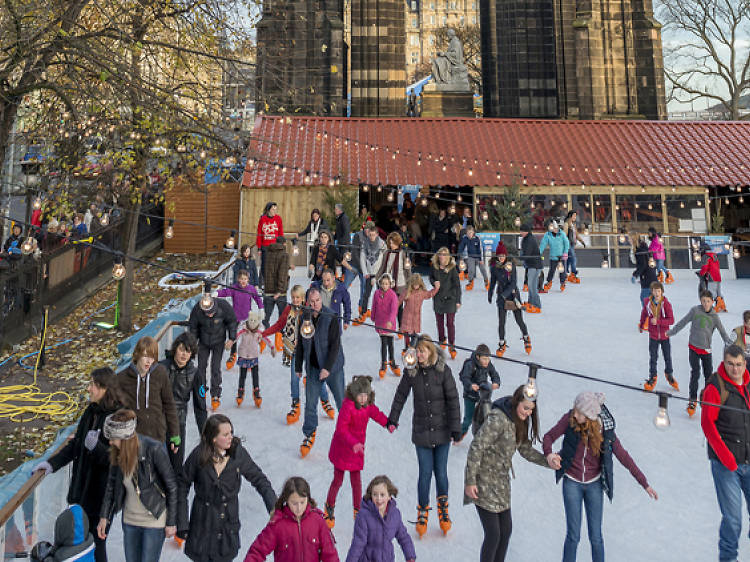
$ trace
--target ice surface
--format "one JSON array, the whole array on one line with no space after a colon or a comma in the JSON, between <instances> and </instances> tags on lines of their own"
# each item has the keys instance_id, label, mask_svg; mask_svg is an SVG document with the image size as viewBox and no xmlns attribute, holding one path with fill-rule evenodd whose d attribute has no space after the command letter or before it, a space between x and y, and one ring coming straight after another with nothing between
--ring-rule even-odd
<instances>
[{"instance_id":1,"label":"ice surface","mask_svg":"<svg viewBox=\"0 0 750 562\"><path fill-rule=\"evenodd\" d=\"M571 405L576 394L583 390L602 391L616 420L619 437L660 496L653 502L624 468L615 462L614 502L605 501L604 536L608 561L704 561L717 559L719 513L698 414L689 420L683 402L670 401L671 428L659 432L651 422L657 410L657 397L567 377L541 370L538 377L541 432L547 431ZM534 347L531 356L525 356L520 332L510 314L507 322L508 356L639 386L648 374L648 336L637 331L640 286L631 284L628 269L581 270L581 285L569 285L562 295L556 282L550 294L542 295L543 315L524 314ZM266 352L260 359L262 408L256 410L250 398L238 409L234 401L239 368L224 374L224 400L219 411L229 416L255 461L267 474L278 493L287 476L302 475L311 483L314 496L322 506L334 470L326 455L335 424L318 408L320 422L316 442L308 458L300 459L301 421L289 427L284 420L290 405L288 369ZM513 531L507 560L512 561L552 561L561 559L565 525L561 491L551 470L532 465L518 455L513 459L516 478L512 482ZM463 472L471 436L452 448L449 459L451 532L444 538L440 532L435 511L431 511L427 534L420 542L410 524L419 560L477 561L483 534L474 506L462 506ZM376 474L387 473L399 488L398 504L406 520L415 520L417 465L411 434L412 398L403 410L400 428L392 435L375 423L370 423L362 479L364 488ZM379 381L379 339L373 328L351 327L344 335L347 381L355 374L369 374L375 378L376 404L387 414L399 379L390 374ZM487 293L478 282L475 290L463 293L463 306L456 317L457 344L472 347L484 342L494 349L497 343L497 307L486 302ZM241 491L241 559L268 518L259 495L246 481ZM722 288L729 313L719 315L727 330L741 324L742 309L749 308L750 280L723 281ZM678 320L697 302L697 279L692 272L676 270L676 282L665 289ZM335 536L341 560L345 559L353 529L351 493L347 477L337 499ZM687 340L689 327L672 339L674 368L683 396L687 396L689 373ZM526 379L526 367L495 360L503 382L495 397L508 394ZM111 560L123 560L119 515L107 544ZM423 331L436 335L432 303L426 302L423 309ZM185 560L172 541L166 543L161 560ZM591 560L584 522L578 560ZM740 539L740 559L750 556L746 523ZM191 450L198 440L191 414L187 440ZM467 353L462 351L450 365L456 378ZM720 359L721 337L714 335L714 368ZM656 390L672 391L661 374ZM350 289L354 304L360 291L357 280ZM308 285L301 271L291 281ZM397 560L404 560L397 545ZM435 503L433 482L431 504Z\"/></svg>"}]
</instances>

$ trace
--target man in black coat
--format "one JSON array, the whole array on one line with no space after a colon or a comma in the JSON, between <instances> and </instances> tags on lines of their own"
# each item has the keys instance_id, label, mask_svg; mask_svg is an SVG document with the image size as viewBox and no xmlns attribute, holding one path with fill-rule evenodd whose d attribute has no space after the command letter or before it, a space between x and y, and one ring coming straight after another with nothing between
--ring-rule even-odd
<instances>
[{"instance_id":1,"label":"man in black coat","mask_svg":"<svg viewBox=\"0 0 750 562\"><path fill-rule=\"evenodd\" d=\"M349 249L348 247L351 243L351 231L350 220L344 211L343 205L341 203L337 203L334 208L334 210L336 217L336 223L334 235L334 243L339 248L338 253L338 261L342 260L345 252Z\"/></svg>"},{"instance_id":2,"label":"man in black coat","mask_svg":"<svg viewBox=\"0 0 750 562\"><path fill-rule=\"evenodd\" d=\"M198 350L197 342L190 332L184 332L175 339L170 350L166 351L165 358L159 363L166 369L171 383L179 424L180 435L182 446L178 448L176 454L168 446L168 452L176 474L182 470L184 459L186 429L187 407L188 400L192 397L194 415L199 435L207 418L207 412L205 400L205 390L203 379L197 375L198 370L193 360Z\"/></svg>"},{"instance_id":3,"label":"man in black coat","mask_svg":"<svg viewBox=\"0 0 750 562\"><path fill-rule=\"evenodd\" d=\"M200 305L200 301L196 303L190 315L189 322L189 331L198 342L198 362L197 375L205 388L207 364L211 356L211 380L210 389L212 410L216 411L220 404L222 379L221 364L224 349L229 350L236 339L237 329L237 320L232 307L228 302L217 298L213 298L211 307L204 311Z\"/></svg>"},{"instance_id":4,"label":"man in black coat","mask_svg":"<svg viewBox=\"0 0 750 562\"><path fill-rule=\"evenodd\" d=\"M521 258L526 269L528 290L528 302L526 308L528 312L536 313L541 312L541 300L538 293L538 282L539 276L542 272L542 260L538 242L532 232L532 225L528 222L521 225L520 229L521 237Z\"/></svg>"}]
</instances>

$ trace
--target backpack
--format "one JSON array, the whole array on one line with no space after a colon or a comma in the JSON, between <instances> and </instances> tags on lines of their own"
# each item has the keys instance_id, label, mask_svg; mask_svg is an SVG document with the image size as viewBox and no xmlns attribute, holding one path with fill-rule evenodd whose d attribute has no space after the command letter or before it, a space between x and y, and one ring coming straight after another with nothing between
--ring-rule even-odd
<instances>
[{"instance_id":1,"label":"backpack","mask_svg":"<svg viewBox=\"0 0 750 562\"><path fill-rule=\"evenodd\" d=\"M726 385L722 377L717 374L716 376L717 382L717 387L719 391L720 396L720 400L719 405L724 405L729 395L729 391L726 387ZM705 391L705 386L700 394L699 399L702 403L703 399L703 395Z\"/></svg>"}]
</instances>

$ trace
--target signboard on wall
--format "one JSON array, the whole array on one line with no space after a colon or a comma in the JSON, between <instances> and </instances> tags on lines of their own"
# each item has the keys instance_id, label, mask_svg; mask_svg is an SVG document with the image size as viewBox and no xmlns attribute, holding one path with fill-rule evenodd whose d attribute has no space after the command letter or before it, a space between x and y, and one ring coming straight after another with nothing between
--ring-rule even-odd
<instances>
[{"instance_id":1,"label":"signboard on wall","mask_svg":"<svg viewBox=\"0 0 750 562\"><path fill-rule=\"evenodd\" d=\"M726 236L718 235L716 236L704 236L703 240L707 246L711 247L711 252L717 255L729 255L731 247L731 236ZM729 244L730 246L724 246Z\"/></svg>"},{"instance_id":2,"label":"signboard on wall","mask_svg":"<svg viewBox=\"0 0 750 562\"><path fill-rule=\"evenodd\" d=\"M416 202L416 199L421 189L422 185L402 185L398 187L400 192L398 196L398 209L400 213L403 208L403 204L404 194L409 193L411 197L412 202Z\"/></svg>"},{"instance_id":3,"label":"signboard on wall","mask_svg":"<svg viewBox=\"0 0 750 562\"><path fill-rule=\"evenodd\" d=\"M481 241L482 247L482 251L483 255L487 253L488 248L494 257L495 248L496 248L501 239L501 233L497 232L482 232L477 234Z\"/></svg>"}]
</instances>

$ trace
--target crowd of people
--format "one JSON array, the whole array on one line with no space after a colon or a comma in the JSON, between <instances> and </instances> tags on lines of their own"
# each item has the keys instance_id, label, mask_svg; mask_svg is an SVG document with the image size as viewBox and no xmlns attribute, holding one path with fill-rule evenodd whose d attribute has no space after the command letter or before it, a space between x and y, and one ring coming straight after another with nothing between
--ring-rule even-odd
<instances>
[{"instance_id":1,"label":"crowd of people","mask_svg":"<svg viewBox=\"0 0 750 562\"><path fill-rule=\"evenodd\" d=\"M613 499L613 458L617 458L653 500L658 496L616 435L614 417L599 393L581 392L570 409L543 435L539 426L540 399L533 379L502 399L491 401L502 379L490 359L506 352L506 312L512 312L528 354L532 346L523 314L541 312L540 293L549 292L556 272L563 291L567 282L580 283L574 255L578 240L574 212L561 224L553 220L539 244L529 223L521 225L520 255L514 260L501 241L488 261L470 223L439 235L428 268L429 289L414 265L400 227L384 234L369 220L352 236L344 208L338 205L333 234L317 209L299 236L309 236L308 287L289 285L290 256L277 205L269 202L258 226L259 269L249 245L239 248L232 285L200 299L191 312L186 328L160 362L157 341L147 336L137 341L130 365L118 374L107 368L94 370L88 389L90 400L74 435L61 452L35 467L48 473L73 462L68 501L79 506L92 539L82 532L79 546L94 560L107 561L106 542L114 516L120 512L126 562L158 561L165 538L184 543L185 555L195 561L230 561L245 552L245 562L262 561L272 554L277 561L339 561L333 534L340 489L348 471L355 524L346 562L395 560L394 538L407 561L414 562L418 553L396 504L397 488L387 475L375 476L362 494L367 430L370 419L387 431L378 440L398 430L406 404L411 399L411 439L416 451L417 506L415 532L420 538L426 533L434 496L437 525L444 534L450 532L448 459L452 446L472 432L463 481L464 504L474 504L485 536L478 555L481 562L505 561L512 529L510 482L511 459L517 450L529 462L554 470L562 491L567 526L562 560L575 561L584 506L593 561L604 561L602 518L604 494ZM694 415L701 368L706 382L701 419L722 515L719 546L721 560L735 558L742 520L739 493L750 485L750 380L747 363L750 310L730 336L723 330L710 289L701 289L700 302L677 323L662 284L655 278L641 299L640 331L649 331L650 372L645 389L655 389L659 348L663 351L667 383L677 388L668 338L690 323L690 398ZM254 406L261 407L259 359L266 347L289 369L291 407L284 420L291 426L303 418L300 454L304 458L316 444L319 405L337 424L327 452L333 471L324 504L319 509L303 476L290 476L278 493L236 435L231 419L220 413L224 368L239 368L236 404L243 404L249 369ZM456 357L455 315L461 310L463 292L473 289L478 267L489 300L497 303L499 342L495 351L482 342L454 373L451 363ZM381 341L378 377L400 377L389 411L376 407L372 375L346 376L343 333L369 320ZM250 545L241 544L239 498L243 477L257 490L271 519ZM711 340L715 328L727 344L717 372L712 369ZM200 443L186 454L187 411L191 402ZM437 340L422 327L422 305L432 300ZM358 308L352 308L350 285L360 279ZM550 248L546 283L542 275L542 252ZM640 262L643 240L637 237L633 258ZM397 340L404 340L399 359L393 346ZM517 266L526 266L522 290ZM562 448L552 450L562 436Z\"/></svg>"}]
</instances>

